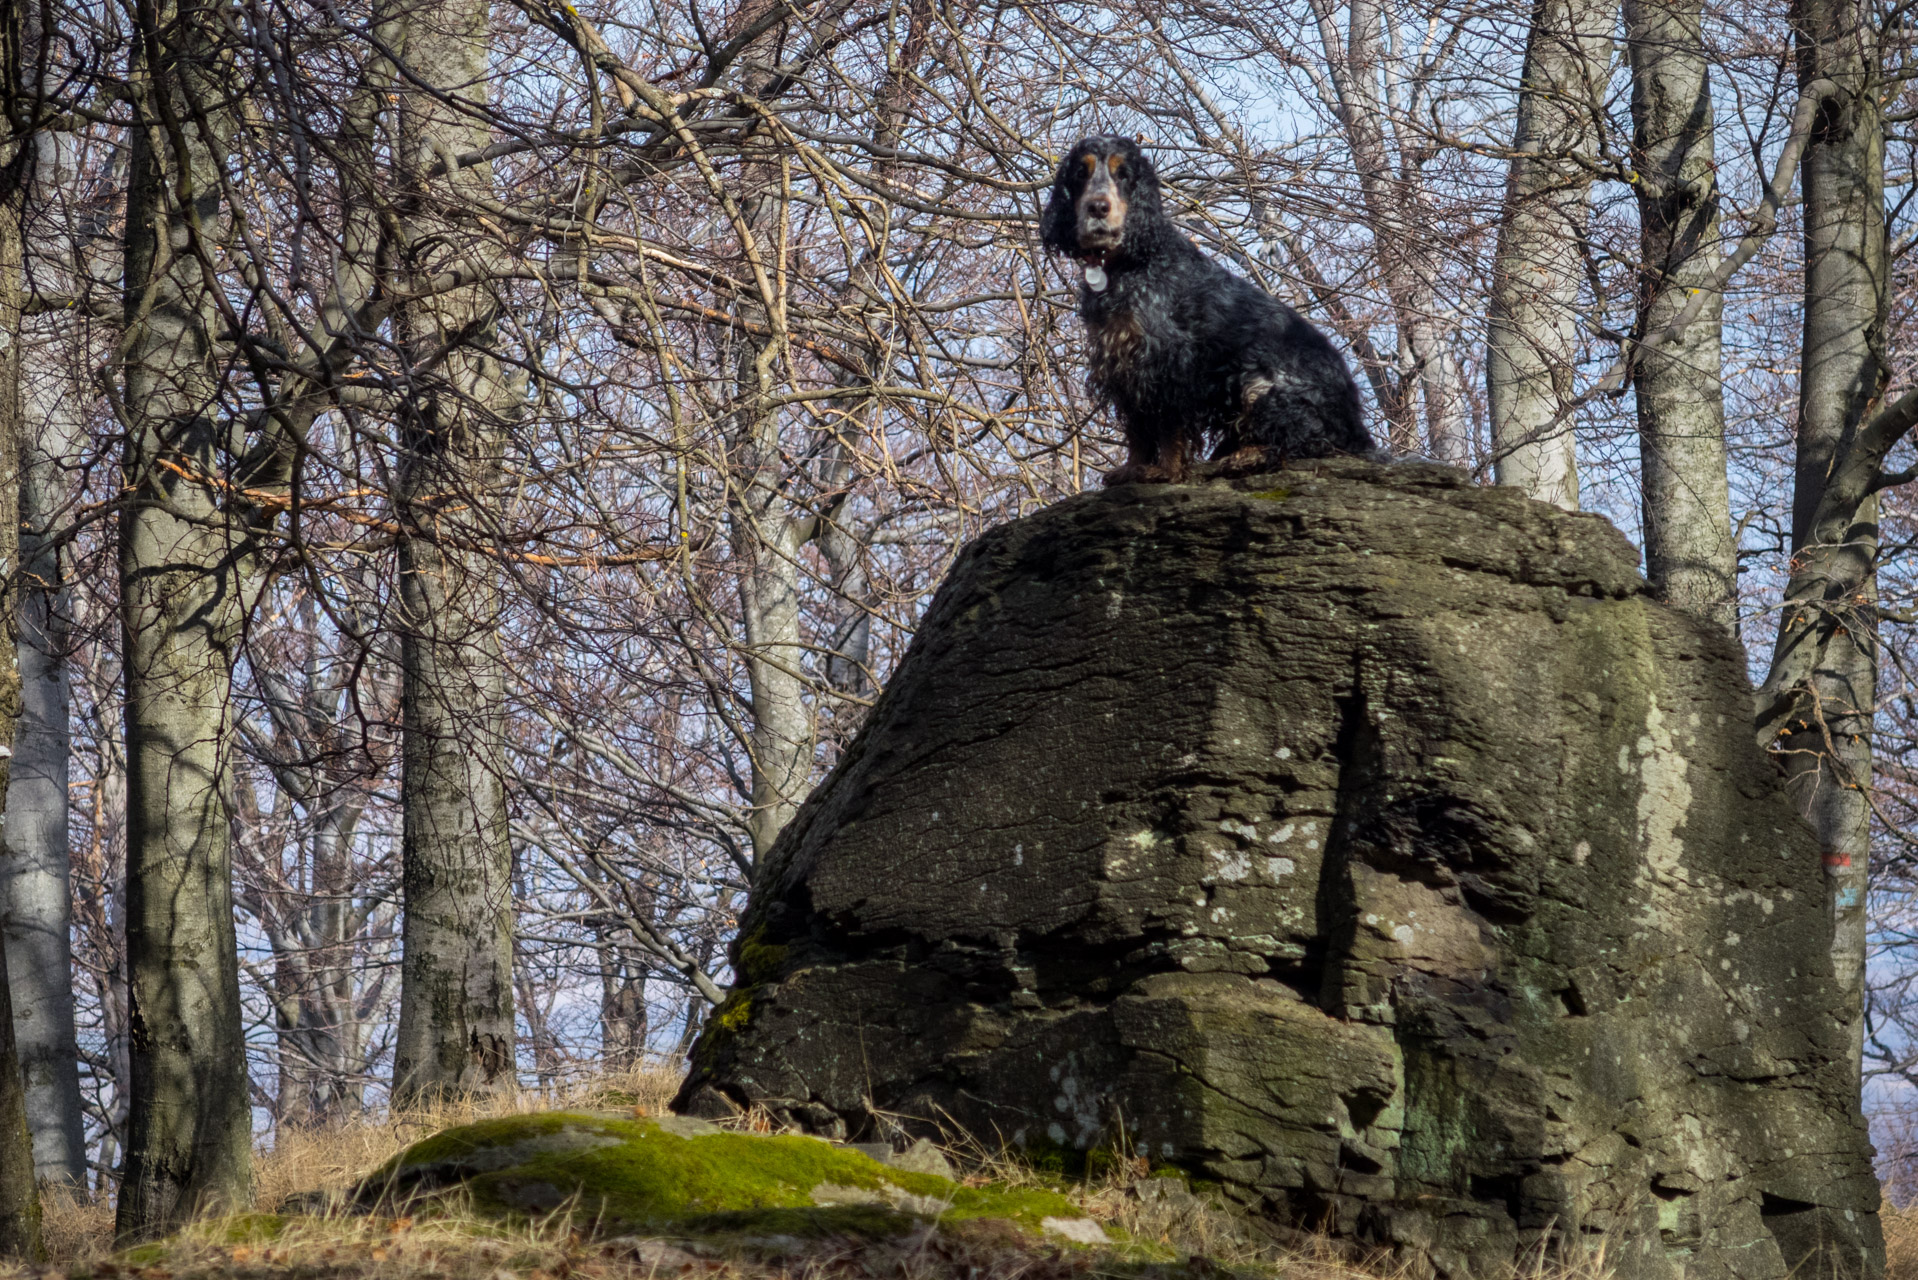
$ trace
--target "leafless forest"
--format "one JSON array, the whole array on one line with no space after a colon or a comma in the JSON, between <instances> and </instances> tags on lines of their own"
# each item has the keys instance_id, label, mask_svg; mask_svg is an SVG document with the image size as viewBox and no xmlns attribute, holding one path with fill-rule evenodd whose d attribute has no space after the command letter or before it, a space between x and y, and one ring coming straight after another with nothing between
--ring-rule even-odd
<instances>
[{"instance_id":1,"label":"leafless forest","mask_svg":"<svg viewBox=\"0 0 1918 1280\"><path fill-rule=\"evenodd\" d=\"M1147 143L1178 221L1209 252L1310 315L1349 356L1380 442L1609 516L1644 547L1654 588L1742 638L1760 691L1757 725L1827 844L1840 969L1860 973L1862 1065L1887 1108L1918 1086L1918 530L1911 499L1914 129L1909 0L1149 0L1101 5L935 0L4 0L6 121L0 130L0 470L9 627L21 681L6 797L6 958L39 1181L120 1193L120 1226L136 1235L236 1192L255 1137L457 1092L537 1085L599 1063L680 1054L727 982L724 951L755 862L857 728L958 547L984 528L1100 482L1119 440L1083 387L1074 266L1041 253L1035 221L1057 160L1082 134L1124 131Z\"/></svg>"}]
</instances>

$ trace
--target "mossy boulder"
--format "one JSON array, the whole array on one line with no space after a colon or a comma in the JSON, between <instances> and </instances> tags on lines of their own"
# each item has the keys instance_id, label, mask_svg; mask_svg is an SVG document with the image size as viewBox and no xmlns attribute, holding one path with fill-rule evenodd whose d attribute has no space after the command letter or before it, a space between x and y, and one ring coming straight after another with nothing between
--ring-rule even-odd
<instances>
[{"instance_id":1,"label":"mossy boulder","mask_svg":"<svg viewBox=\"0 0 1918 1280\"><path fill-rule=\"evenodd\" d=\"M1628 542L1605 521L1470 484L1449 468L1336 461L1248 479L1086 493L986 533L963 551L865 728L763 861L734 955L740 986L702 1035L679 1107L711 1116L754 1105L821 1133L857 1139L900 1115L1046 1149L1123 1145L1211 1182L1266 1219L1398 1253L1416 1274L1491 1277L1538 1253L1604 1253L1626 1280L1780 1280L1792 1273L1869 1277L1882 1269L1878 1191L1837 1005L1821 852L1750 739L1751 695L1736 642L1650 597Z\"/></svg>"},{"instance_id":2,"label":"mossy boulder","mask_svg":"<svg viewBox=\"0 0 1918 1280\"><path fill-rule=\"evenodd\" d=\"M930 1219L949 1223L1001 1219L1027 1232L1086 1243L1098 1237L1093 1223L1062 1194L1042 1188L964 1185L945 1178L893 1167L857 1150L802 1135L770 1136L731 1132L688 1118L635 1119L582 1113L554 1112L499 1118L449 1129L414 1144L362 1181L354 1197L363 1207L417 1205L448 1193L461 1193L478 1212L506 1217L539 1217L561 1211L602 1232L741 1239L841 1235L875 1238L901 1234Z\"/></svg>"}]
</instances>

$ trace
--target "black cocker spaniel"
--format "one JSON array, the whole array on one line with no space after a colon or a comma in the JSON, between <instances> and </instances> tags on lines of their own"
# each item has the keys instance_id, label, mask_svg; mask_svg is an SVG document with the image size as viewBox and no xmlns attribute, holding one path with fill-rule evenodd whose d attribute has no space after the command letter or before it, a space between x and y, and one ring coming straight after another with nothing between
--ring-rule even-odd
<instances>
[{"instance_id":1,"label":"black cocker spaniel","mask_svg":"<svg viewBox=\"0 0 1918 1280\"><path fill-rule=\"evenodd\" d=\"M1134 139L1101 135L1080 141L1061 164L1041 223L1042 243L1085 267L1079 310L1090 337L1090 384L1095 395L1112 402L1130 447L1127 461L1104 478L1107 485L1181 480L1193 452L1209 443L1231 470L1250 470L1270 463L1340 454L1376 456L1362 419L1358 390L1343 359L1322 333L1288 306L1206 258L1164 214L1157 175Z\"/></svg>"}]
</instances>

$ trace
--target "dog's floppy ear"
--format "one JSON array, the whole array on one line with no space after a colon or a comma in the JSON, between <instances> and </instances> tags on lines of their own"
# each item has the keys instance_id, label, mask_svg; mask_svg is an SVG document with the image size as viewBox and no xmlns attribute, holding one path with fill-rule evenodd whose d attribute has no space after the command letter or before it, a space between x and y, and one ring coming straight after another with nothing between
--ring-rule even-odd
<instances>
[{"instance_id":1,"label":"dog's floppy ear","mask_svg":"<svg viewBox=\"0 0 1918 1280\"><path fill-rule=\"evenodd\" d=\"M1062 163L1054 182L1048 204L1042 214L1040 225L1042 244L1047 250L1073 256L1078 249L1076 215L1073 198L1069 188L1069 177L1074 167L1077 148Z\"/></svg>"},{"instance_id":2,"label":"dog's floppy ear","mask_svg":"<svg viewBox=\"0 0 1918 1280\"><path fill-rule=\"evenodd\" d=\"M1154 216L1162 215L1161 184L1154 165L1136 140L1128 137L1121 140L1120 154L1123 158L1126 190L1129 201Z\"/></svg>"}]
</instances>

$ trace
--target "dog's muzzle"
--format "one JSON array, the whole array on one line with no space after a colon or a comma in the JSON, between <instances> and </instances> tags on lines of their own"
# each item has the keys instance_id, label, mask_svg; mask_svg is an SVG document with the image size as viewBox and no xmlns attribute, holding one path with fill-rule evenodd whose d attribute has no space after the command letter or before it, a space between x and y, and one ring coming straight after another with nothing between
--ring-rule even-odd
<instances>
[{"instance_id":1,"label":"dog's muzzle","mask_svg":"<svg viewBox=\"0 0 1918 1280\"><path fill-rule=\"evenodd\" d=\"M1102 164L1096 167L1077 203L1077 240L1084 256L1102 263L1105 257L1117 248L1123 237L1127 204L1106 166Z\"/></svg>"}]
</instances>

